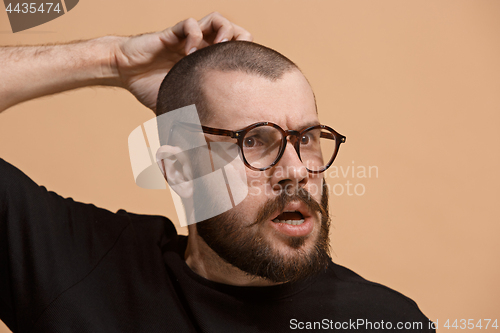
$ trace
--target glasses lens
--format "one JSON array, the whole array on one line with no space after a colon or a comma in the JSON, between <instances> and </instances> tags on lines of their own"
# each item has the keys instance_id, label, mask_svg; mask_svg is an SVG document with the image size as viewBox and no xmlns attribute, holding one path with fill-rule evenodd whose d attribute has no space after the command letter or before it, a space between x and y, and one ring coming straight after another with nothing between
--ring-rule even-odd
<instances>
[{"instance_id":1,"label":"glasses lens","mask_svg":"<svg viewBox=\"0 0 500 333\"><path fill-rule=\"evenodd\" d=\"M323 171L326 165L329 164L336 151L337 143L334 134L328 130L319 128L313 129L303 133L300 139L300 154L302 162L303 162L308 170L318 172Z\"/></svg>"},{"instance_id":2,"label":"glasses lens","mask_svg":"<svg viewBox=\"0 0 500 333\"><path fill-rule=\"evenodd\" d=\"M282 140L282 136L280 131L274 127L265 125L254 128L248 132L243 139L243 153L247 161L252 167L260 169L270 166L276 159L279 153L280 147Z\"/></svg>"}]
</instances>

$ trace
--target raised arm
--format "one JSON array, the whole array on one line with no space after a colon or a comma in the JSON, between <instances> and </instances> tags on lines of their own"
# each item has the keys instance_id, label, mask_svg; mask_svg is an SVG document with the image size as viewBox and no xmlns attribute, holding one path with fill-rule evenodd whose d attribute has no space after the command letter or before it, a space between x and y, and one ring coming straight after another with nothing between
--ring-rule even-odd
<instances>
[{"instance_id":1,"label":"raised arm","mask_svg":"<svg viewBox=\"0 0 500 333\"><path fill-rule=\"evenodd\" d=\"M185 55L211 44L229 40L252 40L252 36L244 29L232 23L217 13L213 13L197 21L191 18L180 22L174 26L158 32L129 37L108 36L91 40L55 45L13 47L0 47L0 112L16 104L39 97L77 88L96 85L121 87L130 91L142 103L153 110L155 109L157 93L162 80L173 65Z\"/></svg>"}]
</instances>

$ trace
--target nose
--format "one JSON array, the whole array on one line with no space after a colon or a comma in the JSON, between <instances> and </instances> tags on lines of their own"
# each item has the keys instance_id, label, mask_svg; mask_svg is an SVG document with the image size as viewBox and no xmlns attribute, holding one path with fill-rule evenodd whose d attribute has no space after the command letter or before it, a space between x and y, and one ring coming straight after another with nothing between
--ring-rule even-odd
<instances>
[{"instance_id":1,"label":"nose","mask_svg":"<svg viewBox=\"0 0 500 333\"><path fill-rule=\"evenodd\" d=\"M290 193L292 193L303 187L307 184L309 177L309 173L300 159L296 147L297 136L290 135L284 152L280 160L271 170L273 173L271 179L273 190L278 191L284 190Z\"/></svg>"}]
</instances>

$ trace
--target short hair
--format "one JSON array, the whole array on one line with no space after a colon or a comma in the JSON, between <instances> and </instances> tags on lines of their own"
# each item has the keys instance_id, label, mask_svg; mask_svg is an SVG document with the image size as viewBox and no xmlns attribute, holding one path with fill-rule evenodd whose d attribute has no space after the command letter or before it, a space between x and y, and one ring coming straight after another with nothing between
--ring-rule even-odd
<instances>
[{"instance_id":1,"label":"short hair","mask_svg":"<svg viewBox=\"0 0 500 333\"><path fill-rule=\"evenodd\" d=\"M242 41L231 41L212 45L201 49L185 57L175 64L164 79L160 87L157 101L156 112L157 116L176 109L190 105L195 103L201 123L208 117L209 111L203 92L202 85L205 74L212 70L224 72L238 71L266 78L272 81L278 80L286 73L298 68L296 64L286 57L273 49L252 42Z\"/></svg>"}]
</instances>

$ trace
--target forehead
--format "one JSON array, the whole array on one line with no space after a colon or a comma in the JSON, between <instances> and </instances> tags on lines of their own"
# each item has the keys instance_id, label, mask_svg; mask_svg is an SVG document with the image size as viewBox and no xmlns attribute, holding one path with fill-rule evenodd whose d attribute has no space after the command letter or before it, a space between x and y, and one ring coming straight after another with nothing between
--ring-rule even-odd
<instances>
[{"instance_id":1,"label":"forehead","mask_svg":"<svg viewBox=\"0 0 500 333\"><path fill-rule=\"evenodd\" d=\"M273 81L257 75L234 71L228 72L210 71L205 74L202 85L203 93L210 115L204 125L236 130L257 122L267 121L275 123L285 129L300 129L308 125L319 123L316 110L314 95L310 86L306 79L300 71L294 70L283 75L280 79Z\"/></svg>"}]
</instances>

